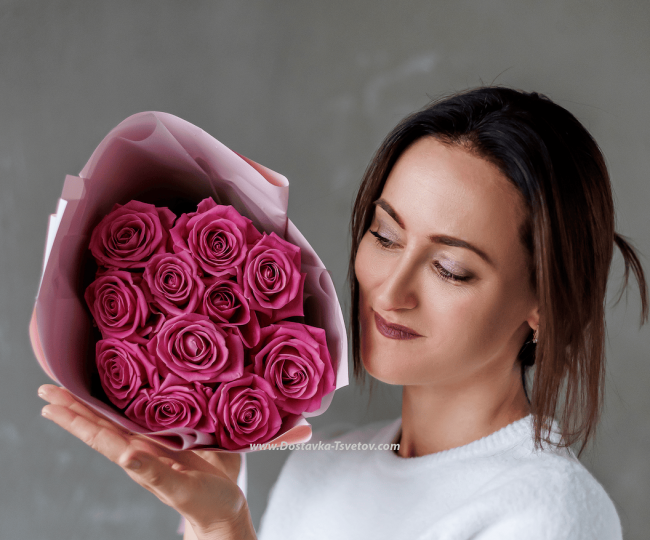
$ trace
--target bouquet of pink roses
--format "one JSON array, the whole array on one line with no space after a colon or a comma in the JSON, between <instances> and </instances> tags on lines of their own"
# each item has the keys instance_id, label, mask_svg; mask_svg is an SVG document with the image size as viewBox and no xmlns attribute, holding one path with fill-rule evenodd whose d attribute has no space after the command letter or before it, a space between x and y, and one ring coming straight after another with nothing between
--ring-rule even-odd
<instances>
[{"instance_id":1,"label":"bouquet of pink roses","mask_svg":"<svg viewBox=\"0 0 650 540\"><path fill-rule=\"evenodd\" d=\"M154 438L172 447L248 450L253 443L306 441L312 433L305 418L325 411L335 389L347 383L346 341L341 312L330 278L316 254L286 216L286 179L232 152L197 128L165 113L141 113L124 121L106 137L78 178L67 177L57 214L51 218L42 279L30 329L33 348L44 370L84 402L126 428ZM179 202L196 210L176 214L169 207ZM102 339L92 339L92 323L98 328Z\"/></svg>"},{"instance_id":2,"label":"bouquet of pink roses","mask_svg":"<svg viewBox=\"0 0 650 540\"><path fill-rule=\"evenodd\" d=\"M300 249L274 234L261 234L254 225L231 206L220 206L209 197L198 204L197 211L176 217L170 210L135 201L116 206L93 230L89 247L99 267L96 278L84 293L86 301L103 338L96 344L96 360L102 387L110 401L136 423L154 431L186 426L215 436L219 447L233 451L270 440L279 431L282 417L320 408L322 397L335 389L335 377L323 330L284 319L303 315L303 291L306 274L300 272Z\"/></svg>"}]
</instances>

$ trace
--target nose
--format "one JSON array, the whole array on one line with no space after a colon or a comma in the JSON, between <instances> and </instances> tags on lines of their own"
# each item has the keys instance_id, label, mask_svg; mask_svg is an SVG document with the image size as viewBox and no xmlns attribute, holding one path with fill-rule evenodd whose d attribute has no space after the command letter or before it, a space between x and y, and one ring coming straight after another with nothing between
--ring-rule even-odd
<instances>
[{"instance_id":1,"label":"nose","mask_svg":"<svg viewBox=\"0 0 650 540\"><path fill-rule=\"evenodd\" d=\"M386 264L384 268L383 279L379 284L376 291L375 302L375 308L386 312L390 311L414 309L418 304L418 265L415 259L406 254L394 260L393 264Z\"/></svg>"}]
</instances>

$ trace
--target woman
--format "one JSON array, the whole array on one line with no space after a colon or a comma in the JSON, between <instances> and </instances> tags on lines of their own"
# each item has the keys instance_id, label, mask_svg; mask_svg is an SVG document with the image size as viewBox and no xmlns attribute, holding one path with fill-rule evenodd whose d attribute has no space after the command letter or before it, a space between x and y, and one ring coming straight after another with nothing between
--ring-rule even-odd
<instances>
[{"instance_id":1,"label":"woman","mask_svg":"<svg viewBox=\"0 0 650 540\"><path fill-rule=\"evenodd\" d=\"M362 430L338 439L342 443L399 444L398 452L293 452L282 472L271 497L262 528L262 538L516 538L621 538L620 521L606 492L565 447L576 442L583 448L595 431L602 399L604 367L604 297L613 248L616 243L640 284L643 320L648 319L647 291L640 263L629 243L615 233L612 194L603 158L594 140L571 114L542 96L501 88L480 88L444 99L407 118L387 137L366 172L352 215L352 246L349 277L352 296L351 329L355 374L363 379L364 370L381 381L403 386L402 416L395 422ZM93 414L64 391L47 384L42 397L51 402L42 413L123 467L130 476L188 519L187 538L255 538L245 499L234 482L239 468L239 456L167 451L140 437L131 436ZM531 389L527 384L527 369L536 365Z\"/></svg>"}]
</instances>

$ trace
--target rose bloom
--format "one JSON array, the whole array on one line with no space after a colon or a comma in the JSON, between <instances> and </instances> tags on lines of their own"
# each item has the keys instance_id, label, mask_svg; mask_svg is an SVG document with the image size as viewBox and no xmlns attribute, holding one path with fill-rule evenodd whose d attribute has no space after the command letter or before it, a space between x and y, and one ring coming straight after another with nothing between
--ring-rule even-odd
<instances>
[{"instance_id":1,"label":"rose bloom","mask_svg":"<svg viewBox=\"0 0 650 540\"><path fill-rule=\"evenodd\" d=\"M284 321L261 329L261 341L254 354L254 372L265 379L273 388L277 406L284 411L295 414L315 411L320 407L323 396L335 389L336 379L330 355L327 347L325 330L298 323Z\"/></svg>"},{"instance_id":2,"label":"rose bloom","mask_svg":"<svg viewBox=\"0 0 650 540\"><path fill-rule=\"evenodd\" d=\"M173 316L194 311L202 298L205 287L199 276L198 266L189 253L185 252L174 254L159 254L152 257L145 268L143 279L143 290L148 301L156 305L164 312Z\"/></svg>"},{"instance_id":3,"label":"rose bloom","mask_svg":"<svg viewBox=\"0 0 650 540\"><path fill-rule=\"evenodd\" d=\"M152 431L161 431L182 428L189 428L208 433L214 432L215 427L211 417L207 412L208 403L213 394L212 389L199 383L188 383L170 373L162 382L157 382L153 388L144 388L140 390L125 412L126 416L138 424Z\"/></svg>"},{"instance_id":4,"label":"rose bloom","mask_svg":"<svg viewBox=\"0 0 650 540\"><path fill-rule=\"evenodd\" d=\"M134 275L125 271L109 271L99 277L87 287L84 296L92 315L104 338L119 338L142 343L146 342L145 336L153 329L148 325L149 309L143 292L134 281Z\"/></svg>"},{"instance_id":5,"label":"rose bloom","mask_svg":"<svg viewBox=\"0 0 650 540\"><path fill-rule=\"evenodd\" d=\"M234 281L223 278L205 279L206 288L200 305L199 312L207 316L221 327L230 328L239 334L245 346L249 348L254 347L260 340L260 327L256 313L252 311L240 285Z\"/></svg>"},{"instance_id":6,"label":"rose bloom","mask_svg":"<svg viewBox=\"0 0 650 540\"><path fill-rule=\"evenodd\" d=\"M245 295L249 299L252 308L263 313L270 318L269 322L273 322L293 316L303 316L303 291L306 274L300 272L301 265L300 248L284 240L272 232L271 235L265 235L248 253L242 277Z\"/></svg>"},{"instance_id":7,"label":"rose bloom","mask_svg":"<svg viewBox=\"0 0 650 540\"><path fill-rule=\"evenodd\" d=\"M141 387L149 382L147 373L153 369L153 362L146 351L136 344L111 338L98 341L96 345L96 362L102 387L111 402L121 409L125 408Z\"/></svg>"},{"instance_id":8,"label":"rose bloom","mask_svg":"<svg viewBox=\"0 0 650 540\"><path fill-rule=\"evenodd\" d=\"M168 208L158 208L153 205L136 201L131 201L124 205L115 204L111 212L103 218L94 229L92 233L89 247L98 264L111 268L123 269L128 268L142 268L153 254L165 252L169 236L168 231L172 226L176 217Z\"/></svg>"},{"instance_id":9,"label":"rose bloom","mask_svg":"<svg viewBox=\"0 0 650 540\"><path fill-rule=\"evenodd\" d=\"M189 382L213 383L230 381L242 376L244 365L244 352L241 337L231 332L227 332L216 326L207 316L191 313L166 320L158 333L148 342L147 349L156 361L158 369L163 376L172 373Z\"/></svg>"},{"instance_id":10,"label":"rose bloom","mask_svg":"<svg viewBox=\"0 0 650 540\"><path fill-rule=\"evenodd\" d=\"M215 433L220 447L229 450L239 450L247 447L252 443L263 443L268 441L276 435L281 426L282 420L274 401L273 390L269 384L262 378L253 374L249 374L239 379L220 385L215 392L208 405L208 411L216 427Z\"/></svg>"},{"instance_id":11,"label":"rose bloom","mask_svg":"<svg viewBox=\"0 0 650 540\"><path fill-rule=\"evenodd\" d=\"M171 232L171 236L175 252L184 251L191 253L205 273L215 276L233 276L237 274L237 268L243 264L250 246L254 245L261 236L250 220L242 216L231 206L217 205L210 197L200 202L195 213L183 214L177 221Z\"/></svg>"}]
</instances>

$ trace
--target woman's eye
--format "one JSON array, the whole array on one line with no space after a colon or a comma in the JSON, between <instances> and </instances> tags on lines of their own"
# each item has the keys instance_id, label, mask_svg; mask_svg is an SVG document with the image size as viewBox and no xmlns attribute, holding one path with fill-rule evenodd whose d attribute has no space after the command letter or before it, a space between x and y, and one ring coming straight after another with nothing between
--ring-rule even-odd
<instances>
[{"instance_id":1,"label":"woman's eye","mask_svg":"<svg viewBox=\"0 0 650 540\"><path fill-rule=\"evenodd\" d=\"M469 278L469 276L460 276L452 273L445 269L438 261L434 261L433 265L436 269L438 274L442 279L452 281L467 281Z\"/></svg>"},{"instance_id":2,"label":"woman's eye","mask_svg":"<svg viewBox=\"0 0 650 540\"><path fill-rule=\"evenodd\" d=\"M462 282L467 281L472 277L468 275L464 276L458 275L451 272L444 268L437 260L432 263L436 270L436 274L442 279L447 281ZM383 236L377 231L368 230L375 237L375 241L381 248L388 249L392 249L397 243Z\"/></svg>"},{"instance_id":3,"label":"woman's eye","mask_svg":"<svg viewBox=\"0 0 650 540\"><path fill-rule=\"evenodd\" d=\"M376 231L374 231L370 230L369 232L375 237L377 245L378 244L384 248L389 248L391 247L396 243L382 236Z\"/></svg>"}]
</instances>

